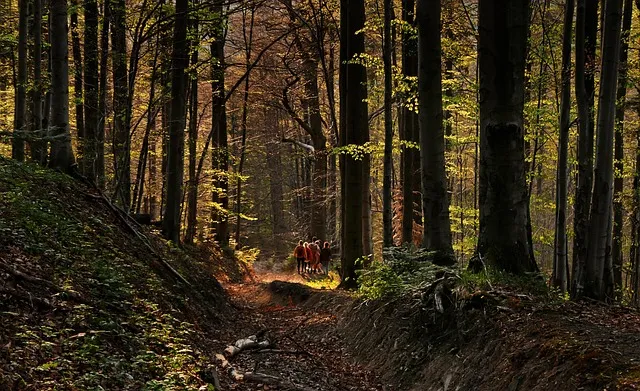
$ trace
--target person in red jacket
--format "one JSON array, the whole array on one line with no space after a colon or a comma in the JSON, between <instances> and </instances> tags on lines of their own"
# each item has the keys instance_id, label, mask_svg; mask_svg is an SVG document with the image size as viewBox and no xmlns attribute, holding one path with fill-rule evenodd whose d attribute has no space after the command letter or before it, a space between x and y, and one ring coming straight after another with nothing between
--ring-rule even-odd
<instances>
[{"instance_id":1,"label":"person in red jacket","mask_svg":"<svg viewBox=\"0 0 640 391\"><path fill-rule=\"evenodd\" d=\"M309 272L310 270L310 264L313 260L314 259L314 255L312 250L307 242L304 242L305 252L305 271Z\"/></svg>"},{"instance_id":2,"label":"person in red jacket","mask_svg":"<svg viewBox=\"0 0 640 391\"><path fill-rule=\"evenodd\" d=\"M298 275L302 273L304 269L304 264L306 257L306 251L302 240L300 240L294 250L294 257L296 258L297 262L297 267Z\"/></svg>"}]
</instances>

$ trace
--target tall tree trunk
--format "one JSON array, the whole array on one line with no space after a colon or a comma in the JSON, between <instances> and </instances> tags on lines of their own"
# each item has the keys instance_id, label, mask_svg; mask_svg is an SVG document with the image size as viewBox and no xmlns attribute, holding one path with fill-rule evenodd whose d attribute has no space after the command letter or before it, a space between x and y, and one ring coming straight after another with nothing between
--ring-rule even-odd
<instances>
[{"instance_id":1,"label":"tall tree trunk","mask_svg":"<svg viewBox=\"0 0 640 391\"><path fill-rule=\"evenodd\" d=\"M107 92L108 88L107 83L108 68L109 48L109 34L111 13L109 0L103 0L103 11L102 30L100 40L100 50L101 54L100 59L99 90L99 102L98 104L100 116L98 124L98 128L96 138L96 174L98 186L104 190L105 185L105 154L104 150L105 134L105 129L108 111L107 106Z\"/></svg>"},{"instance_id":2,"label":"tall tree trunk","mask_svg":"<svg viewBox=\"0 0 640 391\"><path fill-rule=\"evenodd\" d=\"M623 204L622 200L624 176L623 175L624 168L623 164L624 154L623 146L624 142L623 136L628 72L627 64L632 15L633 5L632 0L624 0L624 11L622 25L622 37L620 49L620 63L616 99L616 122L614 141L614 157L615 161L614 166L614 177L613 211L612 256L614 283L614 290L618 298L621 298L622 282L623 252L622 244L623 214Z\"/></svg>"},{"instance_id":3,"label":"tall tree trunk","mask_svg":"<svg viewBox=\"0 0 640 391\"><path fill-rule=\"evenodd\" d=\"M528 211L529 207L524 166L524 133L523 126L524 74L529 0L479 0L479 44L478 48L481 96L480 101L480 230L477 249L478 256L486 265L517 274L539 270L530 252L532 244L529 239L527 228Z\"/></svg>"},{"instance_id":4,"label":"tall tree trunk","mask_svg":"<svg viewBox=\"0 0 640 391\"><path fill-rule=\"evenodd\" d=\"M585 295L590 298L604 300L607 289L610 287L608 279L605 275L607 248L608 227L610 227L613 179L613 141L615 120L616 90L620 50L620 36L622 5L622 0L607 0L606 9L602 55L602 69L601 73L598 112L597 134L598 144L590 216L588 236L588 253L586 265L585 284Z\"/></svg>"},{"instance_id":5,"label":"tall tree trunk","mask_svg":"<svg viewBox=\"0 0 640 391\"><path fill-rule=\"evenodd\" d=\"M28 23L28 0L19 0L18 43L18 63L16 92L15 103L15 121L14 132L12 142L12 158L23 162L25 158L25 147L24 138L26 130L27 120L27 103L26 99L27 83L27 49L28 31L27 27Z\"/></svg>"},{"instance_id":6,"label":"tall tree trunk","mask_svg":"<svg viewBox=\"0 0 640 391\"><path fill-rule=\"evenodd\" d=\"M453 264L455 260L453 254L449 213L449 205L445 165L445 146L442 103L441 21L441 7L440 0L418 0L416 16L418 31L418 81L419 115L422 192L422 205L424 221L423 247L436 253L434 261L439 264Z\"/></svg>"},{"instance_id":7,"label":"tall tree trunk","mask_svg":"<svg viewBox=\"0 0 640 391\"><path fill-rule=\"evenodd\" d=\"M175 243L179 243L180 237L180 213L183 179L184 163L183 148L184 142L186 86L185 70L188 64L187 18L188 0L176 0L176 7L172 54L171 91L171 100L167 172L167 204L163 224L164 233L167 238Z\"/></svg>"},{"instance_id":8,"label":"tall tree trunk","mask_svg":"<svg viewBox=\"0 0 640 391\"><path fill-rule=\"evenodd\" d=\"M344 123L344 145L362 145L368 134L368 113L366 80L367 80L366 70L364 66L350 62L354 57L365 52L364 39L364 34L358 33L364 27L365 17L364 0L341 0L340 18L341 22L341 63L345 65L340 68L340 92L342 109L340 114ZM356 270L359 266L355 262L363 256L363 194L366 188L363 183L364 171L364 162L346 154L344 158L344 215L342 228L343 232L342 286L344 288L354 288L357 284Z\"/></svg>"},{"instance_id":9,"label":"tall tree trunk","mask_svg":"<svg viewBox=\"0 0 640 391\"><path fill-rule=\"evenodd\" d=\"M126 41L126 25L125 21L126 15L125 0L114 0L110 3L113 26L112 30L112 55L114 98L114 121L113 142L115 177L115 197L125 210L129 209L131 203L130 153L130 142L128 114L128 83Z\"/></svg>"},{"instance_id":10,"label":"tall tree trunk","mask_svg":"<svg viewBox=\"0 0 640 391\"><path fill-rule=\"evenodd\" d=\"M384 40L383 51L384 73L384 125L385 129L384 146L384 163L383 186L383 247L389 247L393 245L393 229L392 222L393 218L392 207L392 176L393 154L393 136L392 99L392 65L391 61L392 47L391 30L393 1L389 0L385 0L384 5Z\"/></svg>"},{"instance_id":11,"label":"tall tree trunk","mask_svg":"<svg viewBox=\"0 0 640 391\"><path fill-rule=\"evenodd\" d=\"M283 201L282 170L281 152L279 143L273 143L269 142L268 137L265 137L265 162L268 169L271 206L272 231L274 235L279 235L286 232ZM265 123L269 132L276 135L280 134L279 123L279 113L275 110L265 108Z\"/></svg>"},{"instance_id":12,"label":"tall tree trunk","mask_svg":"<svg viewBox=\"0 0 640 391\"><path fill-rule=\"evenodd\" d=\"M43 128L42 88L42 0L34 0L33 29L33 50L34 72L34 87L32 93L32 99L33 105L32 110L32 114L34 133L35 137L40 137L44 136L46 132ZM42 165L46 164L46 142L39 140L34 140L30 142L31 158L32 160Z\"/></svg>"},{"instance_id":13,"label":"tall tree trunk","mask_svg":"<svg viewBox=\"0 0 640 391\"><path fill-rule=\"evenodd\" d=\"M635 170L633 181L631 228L631 246L630 250L631 278L630 288L632 296L632 303L638 307L640 304L640 125L635 128L636 143ZM635 107L637 115L640 115L640 102ZM636 9L640 10L640 0L635 0Z\"/></svg>"},{"instance_id":14,"label":"tall tree trunk","mask_svg":"<svg viewBox=\"0 0 640 391\"><path fill-rule=\"evenodd\" d=\"M415 180L419 171L419 165L415 163L420 153L411 146L404 146L402 153L402 191L403 195L402 238L403 243L413 243L414 222L420 223L421 218L417 218L415 203L416 198L415 190L420 187L420 181ZM417 77L417 38L403 28L402 39L402 72L404 77ZM418 144L418 115L405 103L402 110L402 124L400 135L403 141ZM402 17L404 22L411 26L414 26L414 14L415 0L402 0Z\"/></svg>"},{"instance_id":15,"label":"tall tree trunk","mask_svg":"<svg viewBox=\"0 0 640 391\"><path fill-rule=\"evenodd\" d=\"M67 0L51 0L50 7L51 29L50 27L52 72L51 79L52 100L51 109L51 135L53 139L51 143L51 151L49 162L50 167L69 173L74 170L75 162L73 154L69 129L69 109L68 62Z\"/></svg>"},{"instance_id":16,"label":"tall tree trunk","mask_svg":"<svg viewBox=\"0 0 640 391\"><path fill-rule=\"evenodd\" d=\"M241 176L244 168L247 133L248 109L250 78L248 73L250 72L250 63L253 39L255 16L255 8L252 7L250 11L251 13L248 32L245 18L246 16L243 10L243 32L245 48L245 68L247 75L244 81L244 88L242 102L241 133L242 132L241 138L240 153L239 161L237 171L236 194L236 225L235 236L236 246L240 245L241 216L242 182Z\"/></svg>"},{"instance_id":17,"label":"tall tree trunk","mask_svg":"<svg viewBox=\"0 0 640 391\"><path fill-rule=\"evenodd\" d=\"M188 136L189 157L188 180L188 193L187 198L188 202L187 219L187 228L185 238L185 243L192 244L195 237L197 224L197 207L198 185L196 176L197 152L198 130L198 76L197 71L198 53L198 49L200 42L198 28L198 19L195 15L192 22L192 29L191 34L193 38L191 45L191 67L192 71L191 78L191 91Z\"/></svg>"},{"instance_id":18,"label":"tall tree trunk","mask_svg":"<svg viewBox=\"0 0 640 391\"><path fill-rule=\"evenodd\" d=\"M584 286L584 279L587 254L587 236L589 224L589 211L593 174L594 122L595 60L598 18L597 14L598 0L578 0L576 12L576 54L575 58L576 68L575 74L576 96L578 111L578 128L577 167L576 189L574 207L574 233L571 293L573 297L580 296Z\"/></svg>"},{"instance_id":19,"label":"tall tree trunk","mask_svg":"<svg viewBox=\"0 0 640 391\"><path fill-rule=\"evenodd\" d=\"M225 78L224 37L224 22L221 2L215 2L213 8L214 13L220 19L214 28L214 39L211 45L211 52L214 59L211 66L212 70L212 123L213 131L212 158L213 168L218 171L214 174L214 189L212 193L214 204L212 208L212 220L217 221L216 228L216 237L221 247L227 247L229 243L228 224L228 160L227 127L225 88L224 82ZM216 208L218 202L221 212Z\"/></svg>"},{"instance_id":20,"label":"tall tree trunk","mask_svg":"<svg viewBox=\"0 0 640 391\"><path fill-rule=\"evenodd\" d=\"M85 21L84 30L84 111L85 118L84 129L83 170L83 174L90 180L94 182L97 180L97 139L99 115L98 98L98 80L99 76L98 63L98 7L97 0L84 0L84 17Z\"/></svg>"},{"instance_id":21,"label":"tall tree trunk","mask_svg":"<svg viewBox=\"0 0 640 391\"><path fill-rule=\"evenodd\" d=\"M567 292L568 274L568 249L566 228L568 180L568 149L570 125L571 93L571 54L573 23L574 0L567 0L565 4L565 10L563 36L562 59L560 125L560 132L558 146L558 159L556 187L556 210L554 252L553 273L553 285L563 292Z\"/></svg>"},{"instance_id":22,"label":"tall tree trunk","mask_svg":"<svg viewBox=\"0 0 640 391\"><path fill-rule=\"evenodd\" d=\"M84 123L83 98L83 71L81 45L79 32L78 15L80 11L79 4L79 0L73 0L72 3L70 18L70 26L72 41L72 46L74 70L73 74L74 82L74 92L75 110L76 128L78 141L76 154L78 155L79 167L81 172L85 172L84 161L85 128Z\"/></svg>"}]
</instances>

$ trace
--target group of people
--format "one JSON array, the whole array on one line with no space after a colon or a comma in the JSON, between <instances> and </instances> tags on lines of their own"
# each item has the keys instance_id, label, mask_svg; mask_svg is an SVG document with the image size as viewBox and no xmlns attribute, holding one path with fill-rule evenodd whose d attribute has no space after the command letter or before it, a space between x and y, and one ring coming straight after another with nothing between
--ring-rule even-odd
<instances>
[{"instance_id":1,"label":"group of people","mask_svg":"<svg viewBox=\"0 0 640 391\"><path fill-rule=\"evenodd\" d=\"M329 243L325 241L323 245L320 245L323 243L314 236L311 242L303 242L301 239L294 250L294 256L297 261L297 270L298 274L309 273L309 274L318 273L324 273L328 274L331 257L331 252Z\"/></svg>"}]
</instances>

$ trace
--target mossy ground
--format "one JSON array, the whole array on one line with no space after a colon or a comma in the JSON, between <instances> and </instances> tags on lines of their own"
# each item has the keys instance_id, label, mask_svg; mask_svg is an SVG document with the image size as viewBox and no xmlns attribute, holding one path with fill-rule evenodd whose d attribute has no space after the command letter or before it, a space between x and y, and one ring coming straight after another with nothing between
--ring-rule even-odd
<instances>
[{"instance_id":1,"label":"mossy ground","mask_svg":"<svg viewBox=\"0 0 640 391\"><path fill-rule=\"evenodd\" d=\"M142 241L126 230L123 223L93 190L64 175L32 165L0 159L0 262L9 268L0 271L0 389L67 390L116 390L197 389L206 384L197 374L210 364L206 346L197 342L206 340L205 333L215 329L223 320L226 309L225 295L211 272L211 257L192 256L196 250L188 251L172 248L154 235L149 235L153 249L192 283L191 287L183 286L172 277ZM48 283L18 277L7 271L12 269Z\"/></svg>"}]
</instances>

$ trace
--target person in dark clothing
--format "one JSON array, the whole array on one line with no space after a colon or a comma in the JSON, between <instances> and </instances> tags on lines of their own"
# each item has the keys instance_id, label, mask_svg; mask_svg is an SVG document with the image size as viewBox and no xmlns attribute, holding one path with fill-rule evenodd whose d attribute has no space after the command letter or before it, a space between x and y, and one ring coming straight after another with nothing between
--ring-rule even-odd
<instances>
[{"instance_id":1,"label":"person in dark clothing","mask_svg":"<svg viewBox=\"0 0 640 391\"><path fill-rule=\"evenodd\" d=\"M306 255L306 250L303 244L302 240L298 241L298 245L294 250L294 257L296 258L297 262L297 268L298 274L302 274L304 271Z\"/></svg>"},{"instance_id":2,"label":"person in dark clothing","mask_svg":"<svg viewBox=\"0 0 640 391\"><path fill-rule=\"evenodd\" d=\"M329 265L331 258L331 251L328 242L324 242L324 245L320 253L320 263L325 267L326 272L327 276L329 272Z\"/></svg>"}]
</instances>

